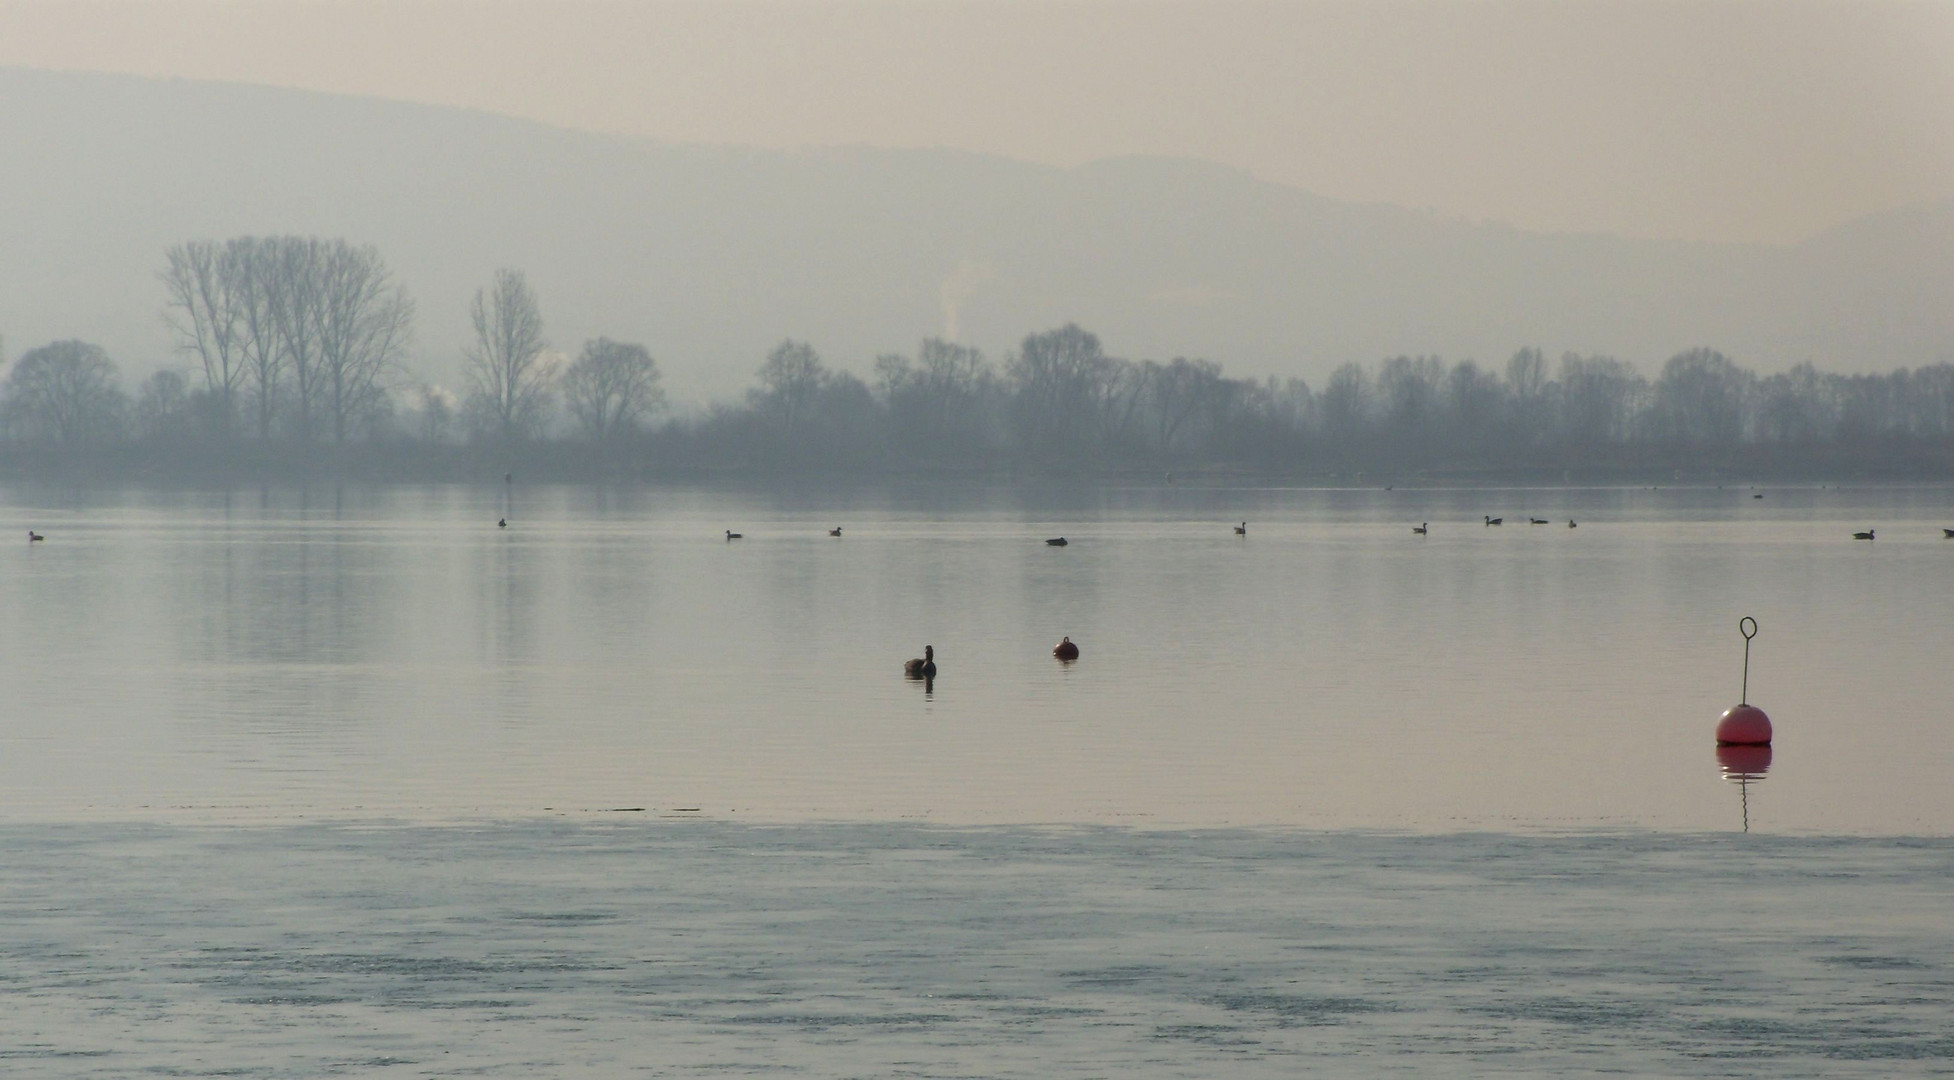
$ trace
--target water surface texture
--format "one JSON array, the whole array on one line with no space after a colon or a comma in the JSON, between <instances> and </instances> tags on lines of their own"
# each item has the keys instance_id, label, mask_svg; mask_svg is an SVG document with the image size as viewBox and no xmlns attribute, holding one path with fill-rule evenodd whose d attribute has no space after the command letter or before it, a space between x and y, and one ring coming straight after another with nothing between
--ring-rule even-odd
<instances>
[{"instance_id":1,"label":"water surface texture","mask_svg":"<svg viewBox=\"0 0 1954 1080\"><path fill-rule=\"evenodd\" d=\"M826 1077L1926 1076L1954 1072L1954 848L1949 841L1678 834L1531 836L842 825L752 826L644 817L601 824L534 821L483 827L196 827L106 823L0 828L0 1074L26 1076L464 1077L789 1076Z\"/></svg>"},{"instance_id":2,"label":"water surface texture","mask_svg":"<svg viewBox=\"0 0 1954 1080\"><path fill-rule=\"evenodd\" d=\"M823 820L1520 830L1584 827L1727 830L1837 834L1954 834L1954 719L1948 708L1954 609L1954 488L1618 490L1354 491L1185 488L945 487L724 491L467 487L332 487L204 492L0 489L0 520L19 542L0 544L0 816L17 821L154 818L280 821L301 816L475 821L641 807L744 822ZM1710 738L1717 715L1741 695L1741 615L1759 619L1748 694L1779 727L1769 772L1743 792L1723 778ZM928 689L899 671L932 644L942 673ZM1049 656L1063 634L1084 650L1071 666Z\"/></svg>"}]
</instances>

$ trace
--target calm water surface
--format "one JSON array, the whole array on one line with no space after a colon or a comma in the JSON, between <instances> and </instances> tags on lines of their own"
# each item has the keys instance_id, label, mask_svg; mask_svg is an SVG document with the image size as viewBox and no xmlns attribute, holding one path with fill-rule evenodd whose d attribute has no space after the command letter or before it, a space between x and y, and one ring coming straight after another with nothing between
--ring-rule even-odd
<instances>
[{"instance_id":1,"label":"calm water surface","mask_svg":"<svg viewBox=\"0 0 1954 1080\"><path fill-rule=\"evenodd\" d=\"M277 821L312 815L434 821L588 813L628 807L770 823L821 820L1527 830L1598 826L1690 830L1742 829L1781 833L1954 835L1954 540L1954 489L1596 490L1385 491L1002 488L753 491L535 489L515 485L206 491L0 490L0 630L0 814L14 821L155 818ZM1780 732L1767 775L1744 791L1723 778L1710 739L1716 716L1740 697L1742 614L1758 618L1749 699L1769 710ZM942 671L929 689L899 675L927 642ZM1084 650L1069 667L1048 654L1062 634Z\"/></svg>"}]
</instances>

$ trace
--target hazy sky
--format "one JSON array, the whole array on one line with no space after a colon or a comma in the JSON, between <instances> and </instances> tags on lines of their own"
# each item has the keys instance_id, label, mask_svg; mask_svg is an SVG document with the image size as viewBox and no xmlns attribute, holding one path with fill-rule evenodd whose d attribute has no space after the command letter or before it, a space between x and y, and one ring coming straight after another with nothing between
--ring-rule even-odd
<instances>
[{"instance_id":1,"label":"hazy sky","mask_svg":"<svg viewBox=\"0 0 1954 1080\"><path fill-rule=\"evenodd\" d=\"M1064 165L1126 153L1210 158L1333 197L1386 202L1543 229L1601 230L1645 236L1790 241L1868 211L1954 196L1954 3L1490 2L1319 3L730 0L618 3L577 0L143 0L0 0L0 64L252 82L476 107L575 127L689 142L957 147Z\"/></svg>"}]
</instances>

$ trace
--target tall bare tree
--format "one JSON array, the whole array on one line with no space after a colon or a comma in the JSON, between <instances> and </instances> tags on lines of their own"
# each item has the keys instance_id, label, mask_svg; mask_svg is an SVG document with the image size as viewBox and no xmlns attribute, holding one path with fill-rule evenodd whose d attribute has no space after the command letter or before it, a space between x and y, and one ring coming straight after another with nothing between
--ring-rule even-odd
<instances>
[{"instance_id":1,"label":"tall bare tree","mask_svg":"<svg viewBox=\"0 0 1954 1080\"><path fill-rule=\"evenodd\" d=\"M664 406L666 400L656 363L644 346L601 338L587 342L578 358L566 369L560 382L570 411L584 435L594 442L607 442L635 428L641 421Z\"/></svg>"},{"instance_id":2,"label":"tall bare tree","mask_svg":"<svg viewBox=\"0 0 1954 1080\"><path fill-rule=\"evenodd\" d=\"M261 441L270 437L286 366L285 348L280 337L274 286L278 260L276 240L242 236L226 242L223 265L230 293L235 297L238 318L237 341L245 373L244 386L251 400L256 434Z\"/></svg>"},{"instance_id":3,"label":"tall bare tree","mask_svg":"<svg viewBox=\"0 0 1954 1080\"><path fill-rule=\"evenodd\" d=\"M209 241L194 241L172 246L166 251L167 268L160 274L167 293L165 317L178 336L180 349L195 354L201 362L207 391L214 397L224 433L233 431L237 391L246 383L248 372L239 330L242 319L239 276L231 254L231 246Z\"/></svg>"},{"instance_id":4,"label":"tall bare tree","mask_svg":"<svg viewBox=\"0 0 1954 1080\"><path fill-rule=\"evenodd\" d=\"M353 422L379 405L386 393L383 376L396 366L410 339L415 305L402 287L396 284L375 247L353 247L342 241L311 247L317 263L308 276L318 294L311 306L320 396L331 423L334 444L343 444Z\"/></svg>"},{"instance_id":5,"label":"tall bare tree","mask_svg":"<svg viewBox=\"0 0 1954 1080\"><path fill-rule=\"evenodd\" d=\"M538 299L520 270L500 269L490 290L478 289L470 309L476 340L467 353L467 374L471 387L470 410L504 442L533 434L539 428L549 402L553 373L545 355L546 344Z\"/></svg>"}]
</instances>

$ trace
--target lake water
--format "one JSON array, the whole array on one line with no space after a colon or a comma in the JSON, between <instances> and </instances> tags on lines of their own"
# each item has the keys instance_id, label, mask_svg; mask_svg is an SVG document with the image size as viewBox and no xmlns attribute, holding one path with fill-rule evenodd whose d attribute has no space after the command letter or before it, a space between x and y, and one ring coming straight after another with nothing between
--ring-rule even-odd
<instances>
[{"instance_id":1,"label":"lake water","mask_svg":"<svg viewBox=\"0 0 1954 1080\"><path fill-rule=\"evenodd\" d=\"M1711 740L1716 717L1742 695L1741 616L1758 618L1748 696L1772 714L1779 733L1766 779L1748 792L1751 828L1800 834L1954 834L1954 716L1949 706L1954 620L1954 488L1593 490L1373 491L1037 488L738 494L488 486L205 493L0 491L0 515L20 542L0 548L0 680L10 698L0 744L0 814L17 820L186 814L264 820L317 815L439 819L681 807L723 819L1530 829L1596 825L1683 829L1741 828L1739 790L1723 781ZM927 690L899 670L932 644L942 673ZM1068 634L1084 651L1077 664L1055 663L1050 646Z\"/></svg>"},{"instance_id":2,"label":"lake water","mask_svg":"<svg viewBox=\"0 0 1954 1080\"><path fill-rule=\"evenodd\" d=\"M1954 616L1954 488L1423 491L1037 487L700 491L486 486L177 491L1 489L0 690L0 1076L1351 1076L1877 1076L1954 1074L1954 721L1947 706ZM1779 731L1768 763L1717 757L1712 727L1742 691L1741 616L1757 618L1748 689ZM927 643L942 669L927 687L899 671ZM1070 666L1049 655L1062 634L1083 649Z\"/></svg>"}]
</instances>

